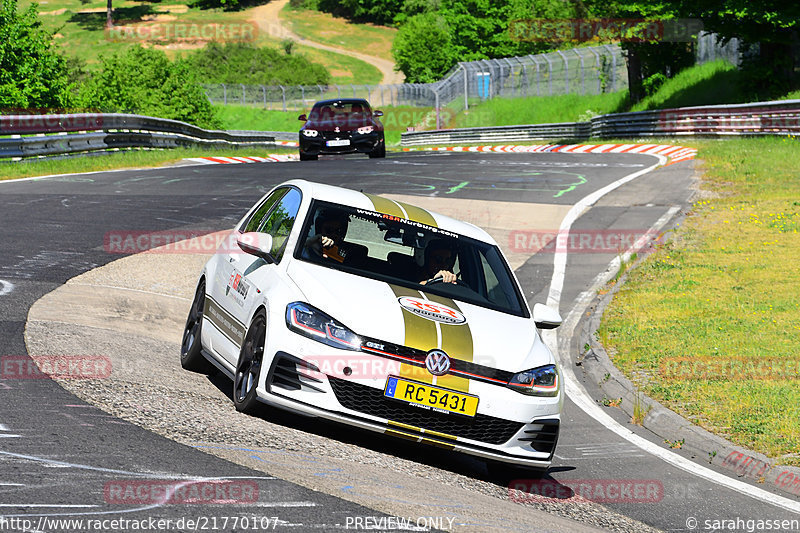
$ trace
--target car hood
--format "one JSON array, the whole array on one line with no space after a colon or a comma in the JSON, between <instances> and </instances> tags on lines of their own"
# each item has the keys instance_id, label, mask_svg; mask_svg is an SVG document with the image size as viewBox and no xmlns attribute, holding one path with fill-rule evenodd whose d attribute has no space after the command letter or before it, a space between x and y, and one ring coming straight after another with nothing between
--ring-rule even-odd
<instances>
[{"instance_id":1,"label":"car hood","mask_svg":"<svg viewBox=\"0 0 800 533\"><path fill-rule=\"evenodd\" d=\"M453 358L512 372L516 372L554 363L554 358L537 333L532 319L515 316L474 305L308 263L297 261L286 270L288 275L307 297L308 303L328 314L359 335L390 343L406 346L426 351L441 348Z\"/></svg>"}]
</instances>

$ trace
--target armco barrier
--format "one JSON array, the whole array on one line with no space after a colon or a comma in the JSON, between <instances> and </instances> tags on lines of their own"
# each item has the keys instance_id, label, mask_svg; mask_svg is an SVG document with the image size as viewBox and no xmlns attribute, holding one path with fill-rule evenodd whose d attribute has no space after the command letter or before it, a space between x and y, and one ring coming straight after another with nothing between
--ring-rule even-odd
<instances>
[{"instance_id":1,"label":"armco barrier","mask_svg":"<svg viewBox=\"0 0 800 533\"><path fill-rule=\"evenodd\" d=\"M586 122L457 129L401 133L401 145L406 146L446 143L471 143L516 142L548 140L570 140L594 138L614 138L619 139L664 136L702 136L709 137L747 135L800 135L800 99L746 104L678 108L662 110L602 115Z\"/></svg>"},{"instance_id":2,"label":"armco barrier","mask_svg":"<svg viewBox=\"0 0 800 533\"><path fill-rule=\"evenodd\" d=\"M128 114L67 114L63 115L0 115L0 158L24 158L138 147L155 148L174 148L182 146L272 146L276 144L276 135L271 132L235 132L207 130L179 121Z\"/></svg>"}]
</instances>

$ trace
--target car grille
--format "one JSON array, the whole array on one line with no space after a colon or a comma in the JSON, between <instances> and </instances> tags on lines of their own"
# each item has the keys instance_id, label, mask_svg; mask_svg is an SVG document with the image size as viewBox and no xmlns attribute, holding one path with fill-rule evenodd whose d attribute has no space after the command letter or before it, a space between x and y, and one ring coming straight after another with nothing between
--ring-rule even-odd
<instances>
[{"instance_id":1,"label":"car grille","mask_svg":"<svg viewBox=\"0 0 800 533\"><path fill-rule=\"evenodd\" d=\"M552 455L555 449L558 438L560 423L558 419L539 419L532 422L533 425L538 425L541 427L524 430L527 437L518 439L521 441L528 441L533 449L538 452Z\"/></svg>"},{"instance_id":2,"label":"car grille","mask_svg":"<svg viewBox=\"0 0 800 533\"><path fill-rule=\"evenodd\" d=\"M329 376L329 381L338 400L345 408L402 423L486 443L498 445L507 442L522 428L524 424L480 414L471 419L455 415L450 416L406 405L385 397L382 390Z\"/></svg>"}]
</instances>

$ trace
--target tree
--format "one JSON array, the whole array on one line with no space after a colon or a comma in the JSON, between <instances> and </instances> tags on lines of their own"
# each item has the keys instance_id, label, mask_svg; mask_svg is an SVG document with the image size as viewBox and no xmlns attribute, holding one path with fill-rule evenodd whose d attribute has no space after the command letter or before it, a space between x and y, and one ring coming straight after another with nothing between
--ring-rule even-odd
<instances>
[{"instance_id":1,"label":"tree","mask_svg":"<svg viewBox=\"0 0 800 533\"><path fill-rule=\"evenodd\" d=\"M78 96L80 102L84 107L95 108L107 112L125 112L142 114L183 121L207 128L219 127L219 122L195 74L184 63L171 63L163 52L135 46L124 52L101 58L101 70L94 74L80 89Z\"/></svg>"},{"instance_id":2,"label":"tree","mask_svg":"<svg viewBox=\"0 0 800 533\"><path fill-rule=\"evenodd\" d=\"M421 13L412 17L401 27L396 36L392 48L392 53L398 70L405 74L406 82L413 83L424 83L437 81L457 62L450 35L450 31L442 17L433 13Z\"/></svg>"},{"instance_id":3,"label":"tree","mask_svg":"<svg viewBox=\"0 0 800 533\"><path fill-rule=\"evenodd\" d=\"M751 89L758 93L781 93L800 85L796 71L798 40L798 31L800 31L800 3L795 1L777 0L760 0L756 2L747 0L680 0L683 10L691 16L702 18L706 30L716 33L725 41L736 38L749 45L758 45L758 53L744 64L747 77L752 85Z\"/></svg>"},{"instance_id":4,"label":"tree","mask_svg":"<svg viewBox=\"0 0 800 533\"><path fill-rule=\"evenodd\" d=\"M17 0L1 0L0 15L0 109L17 108L48 108L67 107L70 102L69 84L65 60L54 49L51 43L52 35L41 27L35 2L23 13L17 13Z\"/></svg>"}]
</instances>

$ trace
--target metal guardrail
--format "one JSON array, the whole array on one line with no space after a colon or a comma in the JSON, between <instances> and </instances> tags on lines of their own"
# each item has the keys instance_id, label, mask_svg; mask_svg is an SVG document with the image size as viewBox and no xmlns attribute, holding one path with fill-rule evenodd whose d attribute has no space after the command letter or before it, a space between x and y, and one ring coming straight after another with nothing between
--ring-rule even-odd
<instances>
[{"instance_id":1,"label":"metal guardrail","mask_svg":"<svg viewBox=\"0 0 800 533\"><path fill-rule=\"evenodd\" d=\"M467 128L418 132L401 133L401 145L406 146L440 143L521 142L540 140L570 140L594 138L636 138L652 136L698 136L711 137L745 135L800 135L800 99L746 104L692 107L603 115L584 122L477 128Z\"/></svg>"},{"instance_id":2,"label":"metal guardrail","mask_svg":"<svg viewBox=\"0 0 800 533\"><path fill-rule=\"evenodd\" d=\"M128 114L66 114L62 115L10 115L0 116L0 158L23 158L131 148L174 148L184 146L275 146L276 136L270 132L233 132L203 129L180 121Z\"/></svg>"}]
</instances>

